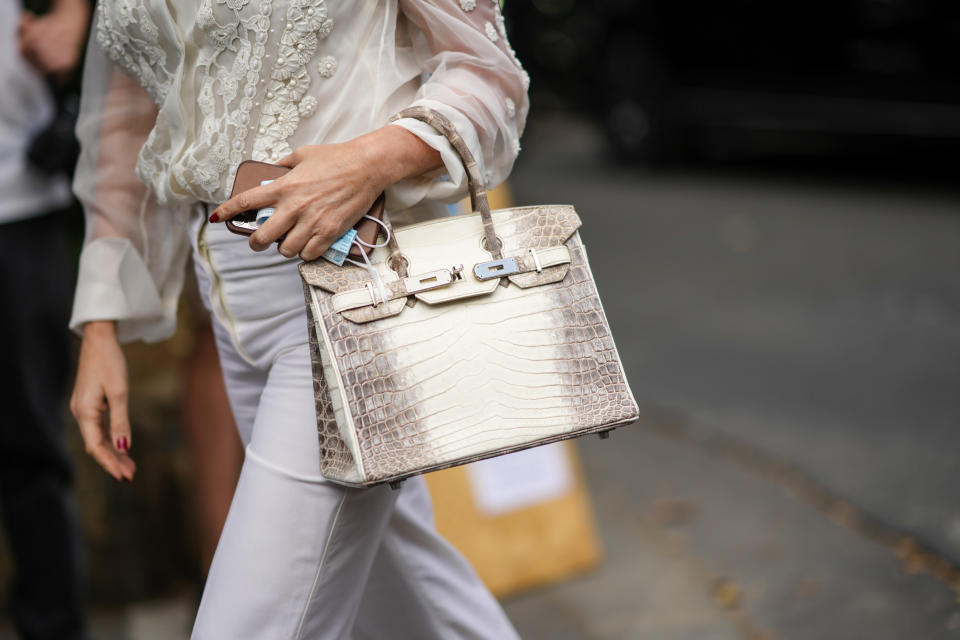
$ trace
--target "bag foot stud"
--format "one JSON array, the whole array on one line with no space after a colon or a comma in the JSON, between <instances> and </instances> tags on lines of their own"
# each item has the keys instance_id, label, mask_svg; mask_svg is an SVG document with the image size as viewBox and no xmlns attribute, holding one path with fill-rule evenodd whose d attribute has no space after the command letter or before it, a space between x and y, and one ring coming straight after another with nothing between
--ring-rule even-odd
<instances>
[{"instance_id":1,"label":"bag foot stud","mask_svg":"<svg viewBox=\"0 0 960 640\"><path fill-rule=\"evenodd\" d=\"M608 430L599 431L597 435L601 439L608 439L613 429L606 429Z\"/></svg>"},{"instance_id":2,"label":"bag foot stud","mask_svg":"<svg viewBox=\"0 0 960 640\"><path fill-rule=\"evenodd\" d=\"M395 481L389 482L389 487L390 485L391 490L398 490L402 487L404 480L397 480L399 481Z\"/></svg>"}]
</instances>

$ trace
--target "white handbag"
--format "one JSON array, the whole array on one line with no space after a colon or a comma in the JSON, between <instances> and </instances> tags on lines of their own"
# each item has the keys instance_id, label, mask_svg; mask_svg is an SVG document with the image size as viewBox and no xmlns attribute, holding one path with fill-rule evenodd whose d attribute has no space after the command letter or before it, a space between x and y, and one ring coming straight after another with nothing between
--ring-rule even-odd
<instances>
[{"instance_id":1,"label":"white handbag","mask_svg":"<svg viewBox=\"0 0 960 640\"><path fill-rule=\"evenodd\" d=\"M414 107L397 115L423 120L444 134L461 156L468 173L473 213L392 229L388 245L374 250L369 258L381 281L363 268L317 260L300 265L308 307L322 474L329 479L349 486L368 486L388 482L396 487L406 477L590 433L607 431L637 420L638 408L630 389L599 298L579 234L580 219L569 205L529 206L490 211L474 157L449 121L439 113Z\"/></svg>"}]
</instances>

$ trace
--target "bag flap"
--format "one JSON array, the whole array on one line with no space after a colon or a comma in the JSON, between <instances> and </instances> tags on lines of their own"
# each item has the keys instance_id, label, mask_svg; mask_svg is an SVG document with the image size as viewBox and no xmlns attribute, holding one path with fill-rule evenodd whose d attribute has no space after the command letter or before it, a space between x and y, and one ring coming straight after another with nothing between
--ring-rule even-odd
<instances>
[{"instance_id":1,"label":"bag flap","mask_svg":"<svg viewBox=\"0 0 960 640\"><path fill-rule=\"evenodd\" d=\"M331 293L336 293L350 289L362 287L368 282L373 282L370 274L363 268L347 263L340 267L322 258L308 262L304 262L299 265L300 272L304 281L309 285L319 287ZM385 280L392 274L392 280L397 279L395 274L384 265L382 255L378 261L373 258L379 251L375 251L371 256L371 260L378 271Z\"/></svg>"},{"instance_id":2,"label":"bag flap","mask_svg":"<svg viewBox=\"0 0 960 640\"><path fill-rule=\"evenodd\" d=\"M503 256L525 252L528 248L543 249L564 244L581 226L581 220L572 205L538 205L499 210L492 212L497 234L503 244Z\"/></svg>"},{"instance_id":3,"label":"bag flap","mask_svg":"<svg viewBox=\"0 0 960 640\"><path fill-rule=\"evenodd\" d=\"M438 219L394 229L397 242L407 262L407 270L412 279L440 271L449 284L430 289L427 279L425 288L412 294L417 299L430 304L435 304L487 294L494 291L503 279L494 275L484 280L475 275L475 266L491 262L493 256L483 248L484 230L479 213ZM502 255L526 265L527 272L508 275L509 280L522 288L561 281L570 267L566 262L533 270L537 252L560 247L576 232L582 222L570 205L547 205L503 209L492 212L498 240L502 246ZM301 275L306 283L334 294L362 289L373 283L370 274L363 268L350 264L341 267L322 259L300 264ZM400 313L403 307L394 300L384 308L365 311L358 309L344 310L344 316L356 322L363 322ZM386 264L390 250L385 247L374 250L369 258L385 283L397 282L399 278ZM452 283L450 274L456 274Z\"/></svg>"},{"instance_id":4,"label":"bag flap","mask_svg":"<svg viewBox=\"0 0 960 640\"><path fill-rule=\"evenodd\" d=\"M463 269L463 277L449 286L415 293L417 299L432 304L486 294L495 290L499 283L499 278L484 281L478 280L468 273L474 264L491 260L490 253L482 249L483 229L479 215L461 215L437 220L427 224L413 225L396 230L397 242L408 261L409 274L419 274L441 269L453 269L460 265Z\"/></svg>"},{"instance_id":5,"label":"bag flap","mask_svg":"<svg viewBox=\"0 0 960 640\"><path fill-rule=\"evenodd\" d=\"M571 205L543 205L514 209L514 214L500 222L494 213L497 231L503 242L503 255L521 255L531 249L538 250L548 249L566 243L581 225L581 220ZM562 281L569 269L568 264L546 267L541 271L514 274L509 276L510 282L522 288L542 285Z\"/></svg>"}]
</instances>

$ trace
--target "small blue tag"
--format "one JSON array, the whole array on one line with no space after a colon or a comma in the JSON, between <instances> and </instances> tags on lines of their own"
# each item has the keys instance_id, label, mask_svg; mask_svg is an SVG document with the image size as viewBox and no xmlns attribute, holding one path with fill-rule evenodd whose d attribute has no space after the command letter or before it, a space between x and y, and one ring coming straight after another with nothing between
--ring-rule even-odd
<instances>
[{"instance_id":1,"label":"small blue tag","mask_svg":"<svg viewBox=\"0 0 960 640\"><path fill-rule=\"evenodd\" d=\"M350 228L322 254L322 257L339 266L342 266L357 234L355 228Z\"/></svg>"}]
</instances>

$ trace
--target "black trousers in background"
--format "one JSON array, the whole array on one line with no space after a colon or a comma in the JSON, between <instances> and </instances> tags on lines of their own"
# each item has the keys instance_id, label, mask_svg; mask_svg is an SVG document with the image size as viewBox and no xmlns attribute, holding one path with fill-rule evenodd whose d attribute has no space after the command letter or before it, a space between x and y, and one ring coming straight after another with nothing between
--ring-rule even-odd
<instances>
[{"instance_id":1,"label":"black trousers in background","mask_svg":"<svg viewBox=\"0 0 960 640\"><path fill-rule=\"evenodd\" d=\"M68 323L76 268L63 212L0 225L0 376L4 410L0 416L0 512L17 569L10 606L14 625L24 640L72 640L85 637L81 600L81 544L76 509L70 493L72 469L63 441L63 418L70 365Z\"/></svg>"}]
</instances>

